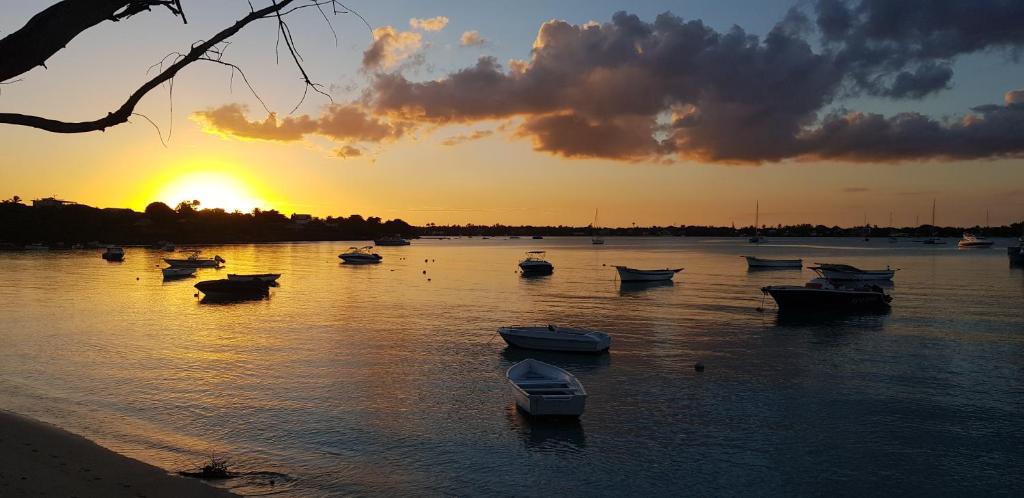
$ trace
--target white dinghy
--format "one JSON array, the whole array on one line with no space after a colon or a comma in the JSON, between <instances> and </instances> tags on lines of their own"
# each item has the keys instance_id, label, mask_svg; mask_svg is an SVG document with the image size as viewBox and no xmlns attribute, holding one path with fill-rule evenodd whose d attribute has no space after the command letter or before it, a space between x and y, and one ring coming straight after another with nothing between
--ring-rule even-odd
<instances>
[{"instance_id":1,"label":"white dinghy","mask_svg":"<svg viewBox=\"0 0 1024 498\"><path fill-rule=\"evenodd\" d=\"M522 326L502 327L498 329L498 333L509 346L531 349L567 352L599 353L609 349L611 342L611 337L604 332L570 328L549 325L528 327Z\"/></svg>"},{"instance_id":2,"label":"white dinghy","mask_svg":"<svg viewBox=\"0 0 1024 498\"><path fill-rule=\"evenodd\" d=\"M506 375L512 389L517 406L526 413L535 416L565 416L578 417L584 412L587 395L581 383L570 373L562 369L534 359L526 359L509 368Z\"/></svg>"},{"instance_id":3,"label":"white dinghy","mask_svg":"<svg viewBox=\"0 0 1024 498\"><path fill-rule=\"evenodd\" d=\"M616 266L621 282L647 282L671 280L675 274L683 270L683 268L671 269L664 269L644 270L636 269L624 266Z\"/></svg>"}]
</instances>

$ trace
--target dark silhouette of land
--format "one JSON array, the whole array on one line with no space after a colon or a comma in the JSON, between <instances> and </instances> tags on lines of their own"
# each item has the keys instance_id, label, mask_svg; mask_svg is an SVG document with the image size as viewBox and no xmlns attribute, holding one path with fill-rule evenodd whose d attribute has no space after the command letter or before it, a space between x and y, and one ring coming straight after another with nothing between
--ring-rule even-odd
<instances>
[{"instance_id":1,"label":"dark silhouette of land","mask_svg":"<svg viewBox=\"0 0 1024 498\"><path fill-rule=\"evenodd\" d=\"M144 212L115 208L98 208L49 198L34 201L32 206L23 204L19 197L0 201L0 244L9 249L35 243L57 246L96 242L126 244L154 244L160 241L188 244L340 240L370 240L396 234L407 238L420 237L485 236L588 236L597 233L607 236L748 236L754 234L754 227L670 226L603 228L596 232L589 226L434 225L415 227L400 219L385 221L378 217L354 215L322 218L299 214L285 215L275 210L254 209L251 213L227 212L222 209L200 209L198 201L182 202L174 209L159 201L149 204ZM885 227L871 226L868 236L874 238L894 236L919 237L958 237L965 231L996 237L1018 237L1021 233L1021 222L1009 226L991 227ZM788 226L762 227L760 233L769 237L864 237L867 230L863 227L847 227L802 224Z\"/></svg>"}]
</instances>

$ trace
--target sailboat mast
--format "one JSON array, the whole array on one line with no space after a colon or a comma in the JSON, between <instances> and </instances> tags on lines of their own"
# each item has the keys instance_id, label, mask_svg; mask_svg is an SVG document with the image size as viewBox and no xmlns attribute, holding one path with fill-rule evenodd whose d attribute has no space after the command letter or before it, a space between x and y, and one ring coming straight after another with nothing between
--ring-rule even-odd
<instances>
[{"instance_id":1,"label":"sailboat mast","mask_svg":"<svg viewBox=\"0 0 1024 498\"><path fill-rule=\"evenodd\" d=\"M759 232L759 201L755 201L755 236L757 236Z\"/></svg>"}]
</instances>

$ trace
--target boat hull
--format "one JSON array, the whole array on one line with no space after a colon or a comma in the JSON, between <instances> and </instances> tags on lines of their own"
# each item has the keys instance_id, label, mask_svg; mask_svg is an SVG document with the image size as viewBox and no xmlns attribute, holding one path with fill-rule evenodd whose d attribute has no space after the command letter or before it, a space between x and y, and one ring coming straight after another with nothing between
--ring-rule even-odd
<instances>
[{"instance_id":1,"label":"boat hull","mask_svg":"<svg viewBox=\"0 0 1024 498\"><path fill-rule=\"evenodd\" d=\"M976 241L966 242L962 241L958 243L958 247L967 249L974 248L991 248L995 242L989 241Z\"/></svg>"},{"instance_id":2,"label":"boat hull","mask_svg":"<svg viewBox=\"0 0 1024 498\"><path fill-rule=\"evenodd\" d=\"M648 282L672 280L675 274L683 269L640 270L621 266L616 267L621 282Z\"/></svg>"},{"instance_id":3,"label":"boat hull","mask_svg":"<svg viewBox=\"0 0 1024 498\"><path fill-rule=\"evenodd\" d=\"M268 283L275 283L281 274L269 274L228 274L227 276L229 280L238 281L260 281Z\"/></svg>"},{"instance_id":4,"label":"boat hull","mask_svg":"<svg viewBox=\"0 0 1024 498\"><path fill-rule=\"evenodd\" d=\"M770 295L776 302L780 311L796 309L818 311L884 310L891 308L885 293L865 290L821 289L790 286L768 286L761 290Z\"/></svg>"},{"instance_id":5,"label":"boat hull","mask_svg":"<svg viewBox=\"0 0 1024 498\"><path fill-rule=\"evenodd\" d=\"M609 350L611 343L611 337L601 332L591 331L577 331L573 329L557 329L553 331L545 327L504 327L498 329L498 333L509 346L528 349L566 352L589 353L599 353Z\"/></svg>"},{"instance_id":6,"label":"boat hull","mask_svg":"<svg viewBox=\"0 0 1024 498\"><path fill-rule=\"evenodd\" d=\"M1024 266L1024 245L1020 246L1014 247L1007 247L1007 253L1009 260L1010 264L1016 266Z\"/></svg>"},{"instance_id":7,"label":"boat hull","mask_svg":"<svg viewBox=\"0 0 1024 498\"><path fill-rule=\"evenodd\" d=\"M109 261L118 262L123 261L125 254L115 254L105 253L100 256L105 260Z\"/></svg>"},{"instance_id":8,"label":"boat hull","mask_svg":"<svg viewBox=\"0 0 1024 498\"><path fill-rule=\"evenodd\" d=\"M266 296L269 292L269 284L265 282L257 280L236 280L222 279L199 282L193 286L207 297L215 299L230 299L259 297Z\"/></svg>"},{"instance_id":9,"label":"boat hull","mask_svg":"<svg viewBox=\"0 0 1024 498\"><path fill-rule=\"evenodd\" d=\"M548 275L553 273L553 265L545 262L521 262L519 265L523 274L528 275Z\"/></svg>"},{"instance_id":10,"label":"boat hull","mask_svg":"<svg viewBox=\"0 0 1024 498\"><path fill-rule=\"evenodd\" d=\"M166 268L162 269L163 278L168 279L190 277L195 274L196 269L192 268L175 268Z\"/></svg>"},{"instance_id":11,"label":"boat hull","mask_svg":"<svg viewBox=\"0 0 1024 498\"><path fill-rule=\"evenodd\" d=\"M791 260L781 259L767 259L749 256L745 256L749 268L803 268L802 259L795 259Z\"/></svg>"},{"instance_id":12,"label":"boat hull","mask_svg":"<svg viewBox=\"0 0 1024 498\"><path fill-rule=\"evenodd\" d=\"M353 255L343 254L339 256L343 261L344 263L351 264L376 264L381 262L383 258L378 256L376 258L364 255Z\"/></svg>"},{"instance_id":13,"label":"boat hull","mask_svg":"<svg viewBox=\"0 0 1024 498\"><path fill-rule=\"evenodd\" d=\"M165 262L172 267L179 268L216 268L220 267L220 263L217 261L212 259L208 260L168 259L164 259Z\"/></svg>"}]
</instances>

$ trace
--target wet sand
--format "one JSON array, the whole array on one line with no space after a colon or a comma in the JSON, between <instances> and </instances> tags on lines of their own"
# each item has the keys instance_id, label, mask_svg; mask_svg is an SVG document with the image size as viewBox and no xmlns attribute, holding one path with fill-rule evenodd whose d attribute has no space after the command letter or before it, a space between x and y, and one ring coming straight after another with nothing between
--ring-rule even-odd
<instances>
[{"instance_id":1,"label":"wet sand","mask_svg":"<svg viewBox=\"0 0 1024 498\"><path fill-rule=\"evenodd\" d=\"M184 497L232 497L236 495L195 480L172 475L159 468L124 456L102 447L86 439L48 424L12 413L0 410L0 496L7 497L37 496L86 497L131 497L135 498Z\"/></svg>"}]
</instances>

